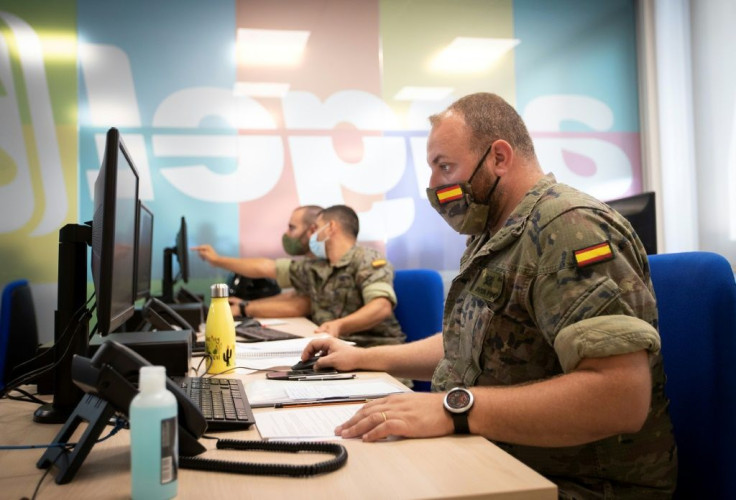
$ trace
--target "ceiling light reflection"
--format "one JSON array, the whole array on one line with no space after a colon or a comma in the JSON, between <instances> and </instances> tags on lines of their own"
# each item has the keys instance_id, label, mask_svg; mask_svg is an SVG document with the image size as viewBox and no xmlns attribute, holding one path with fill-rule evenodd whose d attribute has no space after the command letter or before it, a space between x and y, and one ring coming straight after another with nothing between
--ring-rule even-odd
<instances>
[{"instance_id":1,"label":"ceiling light reflection","mask_svg":"<svg viewBox=\"0 0 736 500\"><path fill-rule=\"evenodd\" d=\"M484 38L457 37L435 57L431 64L431 68L436 71L450 73L477 73L489 70L493 64L520 43L520 39Z\"/></svg>"}]
</instances>

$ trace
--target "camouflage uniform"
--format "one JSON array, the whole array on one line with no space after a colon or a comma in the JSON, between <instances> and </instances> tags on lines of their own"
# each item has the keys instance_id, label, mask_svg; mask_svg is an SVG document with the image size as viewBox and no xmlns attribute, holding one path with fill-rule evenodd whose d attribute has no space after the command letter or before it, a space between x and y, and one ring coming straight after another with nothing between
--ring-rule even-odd
<instances>
[{"instance_id":1,"label":"camouflage uniform","mask_svg":"<svg viewBox=\"0 0 736 500\"><path fill-rule=\"evenodd\" d=\"M276 262L278 284L282 287L293 287L298 294L309 295L311 300L311 320L317 324L344 317L353 313L375 298L384 297L396 305L396 297L393 287L394 270L391 264L386 261L377 250L355 245L333 267L328 260L318 259L305 259L301 260L279 259ZM369 346L401 343L406 339L393 313L389 317L368 331L356 332L339 337L342 339L355 342L359 346Z\"/></svg>"},{"instance_id":2,"label":"camouflage uniform","mask_svg":"<svg viewBox=\"0 0 736 500\"><path fill-rule=\"evenodd\" d=\"M619 435L580 446L547 448L498 443L503 449L558 484L561 498L669 498L674 490L677 466L676 450L664 392L664 377L657 324L657 311L646 252L627 221L604 204L557 181L549 174L529 191L499 232L471 237L446 301L443 330L445 356L434 373L433 388L442 392L456 386L509 386L550 378L573 370L580 360L648 350L653 383L650 413L641 431L630 435ZM608 240L613 258L578 267L573 251L590 248Z\"/></svg>"}]
</instances>

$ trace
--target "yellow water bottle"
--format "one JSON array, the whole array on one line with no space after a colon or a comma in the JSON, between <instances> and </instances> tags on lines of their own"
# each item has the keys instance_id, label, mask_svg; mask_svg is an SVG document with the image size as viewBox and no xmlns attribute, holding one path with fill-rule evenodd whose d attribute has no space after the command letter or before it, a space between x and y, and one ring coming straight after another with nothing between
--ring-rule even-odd
<instances>
[{"instance_id":1,"label":"yellow water bottle","mask_svg":"<svg viewBox=\"0 0 736 500\"><path fill-rule=\"evenodd\" d=\"M211 288L211 301L205 325L205 352L209 359L208 374L218 374L235 367L235 351L236 347L234 322L228 299L228 286L224 284L213 284Z\"/></svg>"}]
</instances>

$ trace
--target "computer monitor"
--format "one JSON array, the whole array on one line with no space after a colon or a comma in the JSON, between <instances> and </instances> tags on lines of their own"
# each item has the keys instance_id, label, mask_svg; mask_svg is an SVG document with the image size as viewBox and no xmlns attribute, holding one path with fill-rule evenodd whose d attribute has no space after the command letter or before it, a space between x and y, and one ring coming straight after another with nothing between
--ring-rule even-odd
<instances>
[{"instance_id":1,"label":"computer monitor","mask_svg":"<svg viewBox=\"0 0 736 500\"><path fill-rule=\"evenodd\" d=\"M639 194L606 202L608 205L613 208L629 221L642 242L648 255L657 254L657 230L656 217L655 192L646 192Z\"/></svg>"},{"instance_id":2,"label":"computer monitor","mask_svg":"<svg viewBox=\"0 0 736 500\"><path fill-rule=\"evenodd\" d=\"M164 249L164 261L163 272L162 295L161 300L166 303L175 303L173 290L174 285L179 278L186 283L189 279L188 241L186 220L183 215L180 220L180 226L176 236L174 246L170 247ZM173 256L176 255L179 266L179 273L175 277L173 273Z\"/></svg>"},{"instance_id":3,"label":"computer monitor","mask_svg":"<svg viewBox=\"0 0 736 500\"><path fill-rule=\"evenodd\" d=\"M138 221L138 248L137 259L136 282L136 298L148 298L150 295L152 264L153 222L154 217L152 212L139 200Z\"/></svg>"},{"instance_id":4,"label":"computer monitor","mask_svg":"<svg viewBox=\"0 0 736 500\"><path fill-rule=\"evenodd\" d=\"M94 214L92 228L92 256L91 267L96 296L97 310L97 329L100 335L104 336L118 328L133 315L136 296L136 250L138 203L138 173L117 129L113 128L108 131L103 163L95 183L94 194Z\"/></svg>"},{"instance_id":5,"label":"computer monitor","mask_svg":"<svg viewBox=\"0 0 736 500\"><path fill-rule=\"evenodd\" d=\"M92 227L87 224L67 224L59 230L58 279L57 286L57 309L54 316L54 345L49 351L53 358L53 402L42 406L34 414L34 421L45 423L63 423L72 412L82 396L81 390L74 385L71 376L72 355L88 356L89 346L89 321L91 314L87 297L87 247L92 246L91 269L96 299L97 328L102 336L114 330L133 315L135 298L135 273L138 196L138 173L117 129L112 128L107 132L104 155L94 190Z\"/></svg>"}]
</instances>

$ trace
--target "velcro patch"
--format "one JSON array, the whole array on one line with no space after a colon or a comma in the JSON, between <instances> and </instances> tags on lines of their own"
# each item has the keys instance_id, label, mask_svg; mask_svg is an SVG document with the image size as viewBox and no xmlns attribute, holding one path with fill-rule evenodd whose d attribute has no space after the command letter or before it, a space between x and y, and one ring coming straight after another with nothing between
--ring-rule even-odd
<instances>
[{"instance_id":1,"label":"velcro patch","mask_svg":"<svg viewBox=\"0 0 736 500\"><path fill-rule=\"evenodd\" d=\"M504 276L502 273L491 271L488 269L484 269L474 284L470 291L471 294L488 302L494 302L502 294L504 286Z\"/></svg>"},{"instance_id":2,"label":"velcro patch","mask_svg":"<svg viewBox=\"0 0 736 500\"><path fill-rule=\"evenodd\" d=\"M387 263L386 259L377 259L371 262L371 266L374 268L378 268L382 267L387 264Z\"/></svg>"},{"instance_id":3,"label":"velcro patch","mask_svg":"<svg viewBox=\"0 0 736 500\"><path fill-rule=\"evenodd\" d=\"M601 243L578 250L574 251L574 255L577 267L582 268L590 265L596 263L611 260L615 257L609 240Z\"/></svg>"},{"instance_id":4,"label":"velcro patch","mask_svg":"<svg viewBox=\"0 0 736 500\"><path fill-rule=\"evenodd\" d=\"M436 192L437 198L439 203L442 204L459 199L463 197L463 193L462 189L459 184L440 189Z\"/></svg>"}]
</instances>

